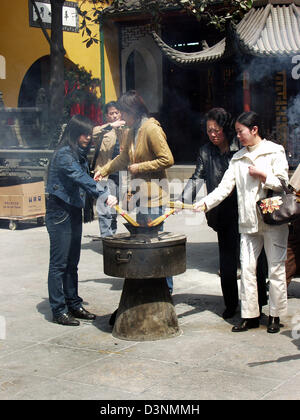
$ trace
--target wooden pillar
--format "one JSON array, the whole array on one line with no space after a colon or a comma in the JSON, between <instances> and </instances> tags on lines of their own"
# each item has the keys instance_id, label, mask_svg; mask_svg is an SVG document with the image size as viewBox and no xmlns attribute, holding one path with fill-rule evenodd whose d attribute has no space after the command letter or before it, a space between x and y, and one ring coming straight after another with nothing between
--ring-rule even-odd
<instances>
[{"instance_id":1,"label":"wooden pillar","mask_svg":"<svg viewBox=\"0 0 300 420\"><path fill-rule=\"evenodd\" d=\"M287 84L287 80L286 69L276 73L275 80L275 90L276 94L275 105L276 129L276 138L284 147L288 149L288 142L289 138L288 127L288 122L287 113L288 107Z\"/></svg>"},{"instance_id":2,"label":"wooden pillar","mask_svg":"<svg viewBox=\"0 0 300 420\"><path fill-rule=\"evenodd\" d=\"M243 104L244 112L249 112L251 109L251 101L250 82L250 75L248 71L246 69L243 73Z\"/></svg>"}]
</instances>

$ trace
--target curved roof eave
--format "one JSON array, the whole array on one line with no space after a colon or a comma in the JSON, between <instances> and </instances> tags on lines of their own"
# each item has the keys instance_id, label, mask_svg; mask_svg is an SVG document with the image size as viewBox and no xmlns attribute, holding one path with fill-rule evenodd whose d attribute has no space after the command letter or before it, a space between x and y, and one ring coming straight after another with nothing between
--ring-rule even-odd
<instances>
[{"instance_id":1,"label":"curved roof eave","mask_svg":"<svg viewBox=\"0 0 300 420\"><path fill-rule=\"evenodd\" d=\"M191 65L196 64L201 62L204 63L217 61L221 59L224 55L225 51L225 38L213 46L198 52L190 53L185 53L177 50L169 46L154 32L151 33L156 43L163 52L165 56L169 58L173 62L177 64L187 65Z\"/></svg>"},{"instance_id":2,"label":"curved roof eave","mask_svg":"<svg viewBox=\"0 0 300 420\"><path fill-rule=\"evenodd\" d=\"M202 51L190 53L184 53L174 49L164 43L156 33L153 33L154 40L165 55L172 61L180 65L191 65L217 61L233 53L237 48L242 53L264 58L270 57L275 58L288 57L300 53L300 8L293 3L286 5L275 5L268 3L265 7L253 8L248 12L235 28L228 32L226 37L213 46ZM232 42L231 35L233 36L234 42Z\"/></svg>"}]
</instances>

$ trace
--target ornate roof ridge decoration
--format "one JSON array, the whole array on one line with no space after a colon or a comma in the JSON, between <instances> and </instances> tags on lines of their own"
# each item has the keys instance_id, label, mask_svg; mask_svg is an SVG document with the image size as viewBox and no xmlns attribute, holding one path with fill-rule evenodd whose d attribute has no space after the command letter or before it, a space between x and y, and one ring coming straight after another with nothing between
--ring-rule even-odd
<instances>
[{"instance_id":1,"label":"ornate roof ridge decoration","mask_svg":"<svg viewBox=\"0 0 300 420\"><path fill-rule=\"evenodd\" d=\"M231 24L231 29L227 32L226 37L213 46L198 52L188 53L184 53L174 49L164 43L156 33L152 33L155 41L164 54L172 61L180 65L192 65L198 63L214 62L234 53L234 50L238 48L240 52L260 57L286 57L300 53L300 8L293 3L287 4L277 5L269 3L264 7L252 8L234 28Z\"/></svg>"},{"instance_id":2,"label":"ornate roof ridge decoration","mask_svg":"<svg viewBox=\"0 0 300 420\"><path fill-rule=\"evenodd\" d=\"M140 0L119 0L118 2L114 1L107 7L103 10L102 14L112 18L119 15L126 16L134 14L140 14L142 7ZM254 7L258 7L265 6L268 4L274 4L278 5L295 3L296 5L300 5L300 0L253 0ZM181 7L173 4L171 6L169 0L159 0L159 9L163 11L164 10L181 10ZM222 4L222 0L210 0L211 3L215 3L217 5Z\"/></svg>"},{"instance_id":3,"label":"ornate roof ridge decoration","mask_svg":"<svg viewBox=\"0 0 300 420\"><path fill-rule=\"evenodd\" d=\"M113 1L110 6L106 7L103 11L103 15L113 16L121 14L123 15L126 14L136 14L141 12L141 7L142 7L139 0L124 0L116 7ZM161 4L159 9L166 10L174 9L178 10L178 7L168 4L171 3L167 0L161 0L160 2Z\"/></svg>"}]
</instances>

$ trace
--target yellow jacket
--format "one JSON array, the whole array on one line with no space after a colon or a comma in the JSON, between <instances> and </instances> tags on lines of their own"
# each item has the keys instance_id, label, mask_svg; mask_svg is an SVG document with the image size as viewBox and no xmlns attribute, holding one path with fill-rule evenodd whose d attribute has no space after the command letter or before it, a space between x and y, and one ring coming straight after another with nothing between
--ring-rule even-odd
<instances>
[{"instance_id":1,"label":"yellow jacket","mask_svg":"<svg viewBox=\"0 0 300 420\"><path fill-rule=\"evenodd\" d=\"M122 152L113 160L103 167L97 166L94 171L100 170L102 176L105 177L114 172L127 169L128 165L135 163L139 163L139 170L137 174L131 178L132 190L137 192L141 201L141 206L155 207L165 205L169 199L169 193L166 170L174 164L174 159L166 140L166 136L158 121L153 118L148 118L138 129L136 145L135 146L134 130L130 129L126 138Z\"/></svg>"}]
</instances>

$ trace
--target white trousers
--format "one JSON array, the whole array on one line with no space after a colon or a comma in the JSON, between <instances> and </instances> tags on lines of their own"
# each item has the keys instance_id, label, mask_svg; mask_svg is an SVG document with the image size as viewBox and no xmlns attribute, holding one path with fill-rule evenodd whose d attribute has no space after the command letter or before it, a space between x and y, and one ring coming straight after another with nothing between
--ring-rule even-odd
<instances>
[{"instance_id":1,"label":"white trousers","mask_svg":"<svg viewBox=\"0 0 300 420\"><path fill-rule=\"evenodd\" d=\"M260 313L259 309L256 276L256 272L257 260L263 247L265 248L268 264L269 294L269 316L278 317L287 313L287 289L286 282L285 263L287 250L288 228L286 224L279 226L271 226L261 222L259 226L259 232L252 234L241 234L241 267L242 271L241 278L241 290L240 294L241 300L241 314L242 318L251 318L258 317Z\"/></svg>"}]
</instances>

